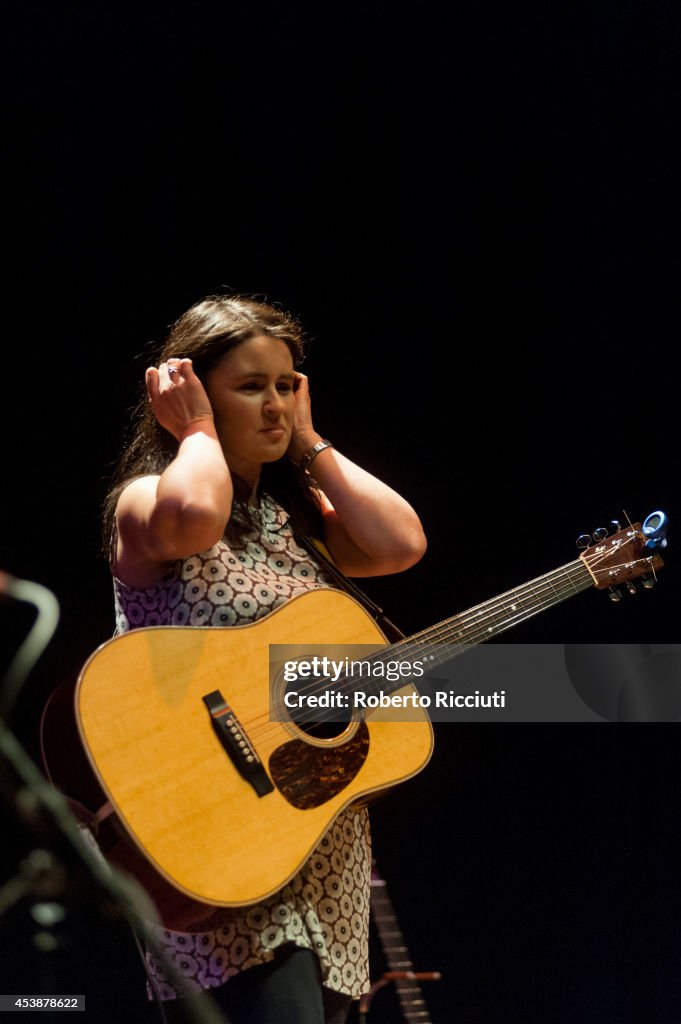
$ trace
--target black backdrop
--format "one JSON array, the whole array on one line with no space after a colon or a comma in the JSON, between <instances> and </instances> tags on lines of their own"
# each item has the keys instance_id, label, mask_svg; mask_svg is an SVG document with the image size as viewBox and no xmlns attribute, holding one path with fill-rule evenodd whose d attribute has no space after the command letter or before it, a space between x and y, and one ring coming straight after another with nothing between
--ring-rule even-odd
<instances>
[{"instance_id":1,"label":"black backdrop","mask_svg":"<svg viewBox=\"0 0 681 1024\"><path fill-rule=\"evenodd\" d=\"M70 678L113 629L110 582L98 549L98 510L145 368L137 353L196 298L220 288L255 291L301 315L313 338L305 368L312 380L317 425L339 448L396 487L419 510L430 542L425 560L401 577L366 582L366 589L407 632L414 631L573 558L576 534L660 508L671 516L670 548L658 587L615 605L593 590L517 628L513 638L527 643L672 642L678 591L673 525L678 515L677 380L672 364L678 341L679 18L672 0L633 4L479 5L407 8L370 0L362 5L249 4L245 5L23 5L6 26L11 181L5 188L4 490L0 569L51 588L61 607L60 626L20 694L12 726L35 758L40 707L54 686ZM680 761L674 723L587 725L438 725L436 755L427 770L374 807L375 851L417 966L444 974L425 991L434 1021L679 1021L678 772ZM82 986L95 1002L102 990L133 1001L142 982L134 951L95 926L96 940L76 943L65 981L98 947L103 955ZM3 652L8 659L31 622L27 610L4 601ZM389 994L380 995L371 1014L388 1020ZM24 926L6 914L3 943ZM20 943L29 985L38 968ZM20 851L33 843L9 817Z\"/></svg>"}]
</instances>

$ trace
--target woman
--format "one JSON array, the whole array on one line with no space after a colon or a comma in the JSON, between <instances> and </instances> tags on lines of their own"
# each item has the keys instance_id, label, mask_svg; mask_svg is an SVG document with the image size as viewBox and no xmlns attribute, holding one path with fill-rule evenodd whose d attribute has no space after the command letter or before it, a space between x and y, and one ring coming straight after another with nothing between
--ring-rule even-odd
<instances>
[{"instance_id":1,"label":"woman","mask_svg":"<svg viewBox=\"0 0 681 1024\"><path fill-rule=\"evenodd\" d=\"M396 573L416 563L425 552L425 538L416 513L401 496L343 456L313 428L308 378L296 369L303 356L303 329L289 313L244 296L210 296L191 307L172 327L157 364L146 371L146 397L140 405L132 441L123 456L105 506L104 527L114 581L118 633L144 625L240 625L259 619L305 589L331 585L322 565L297 540L304 532L323 542L338 570L355 577ZM158 937L191 987L208 989L233 1022L317 1024L345 1021L351 1003L367 986L370 849L366 809L342 812L298 876L261 906L219 911L184 934L165 930ZM154 989L167 1001L177 996L154 957L147 957ZM337 875L342 885L328 885Z\"/></svg>"}]
</instances>

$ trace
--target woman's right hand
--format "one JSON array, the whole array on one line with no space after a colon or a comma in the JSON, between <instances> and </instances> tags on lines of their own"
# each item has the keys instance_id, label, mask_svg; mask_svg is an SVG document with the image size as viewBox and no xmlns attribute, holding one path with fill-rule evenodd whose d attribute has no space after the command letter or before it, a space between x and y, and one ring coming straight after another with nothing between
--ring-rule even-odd
<instances>
[{"instance_id":1,"label":"woman's right hand","mask_svg":"<svg viewBox=\"0 0 681 1024\"><path fill-rule=\"evenodd\" d=\"M146 385L153 412L159 424L180 441L188 427L199 420L208 418L213 419L213 412L208 396L201 382L194 372L191 359L187 358L172 358L156 367L147 368L145 379Z\"/></svg>"}]
</instances>

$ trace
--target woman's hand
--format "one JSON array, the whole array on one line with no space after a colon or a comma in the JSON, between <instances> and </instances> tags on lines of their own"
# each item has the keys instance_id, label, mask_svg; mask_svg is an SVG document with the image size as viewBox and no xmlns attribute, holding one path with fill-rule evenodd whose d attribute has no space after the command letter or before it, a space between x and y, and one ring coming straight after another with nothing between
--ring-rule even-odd
<instances>
[{"instance_id":1,"label":"woman's hand","mask_svg":"<svg viewBox=\"0 0 681 1024\"><path fill-rule=\"evenodd\" d=\"M159 424L178 440L178 451L162 472L133 479L122 491L117 506L118 541L117 562L120 578L132 585L148 585L160 577L160 568L169 562L212 547L220 540L230 515L233 495L232 481L216 431L210 401L188 358L172 358L157 367L147 368L145 379L152 410Z\"/></svg>"},{"instance_id":2,"label":"woman's hand","mask_svg":"<svg viewBox=\"0 0 681 1024\"><path fill-rule=\"evenodd\" d=\"M146 371L145 380L148 393L154 414L159 424L168 430L179 442L190 425L207 418L213 420L213 411L206 392L201 382L194 372L191 359L185 358L172 358L156 367L151 367Z\"/></svg>"},{"instance_id":3,"label":"woman's hand","mask_svg":"<svg viewBox=\"0 0 681 1024\"><path fill-rule=\"evenodd\" d=\"M287 454L294 462L298 463L305 452L322 437L314 429L312 418L310 394L308 377L296 370L295 374L294 387L295 411L293 429Z\"/></svg>"}]
</instances>

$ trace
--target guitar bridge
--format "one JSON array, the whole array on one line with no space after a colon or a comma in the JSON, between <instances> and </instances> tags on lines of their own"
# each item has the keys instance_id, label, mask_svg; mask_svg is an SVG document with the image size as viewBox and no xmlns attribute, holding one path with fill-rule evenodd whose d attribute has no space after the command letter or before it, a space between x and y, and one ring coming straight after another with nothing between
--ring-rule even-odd
<instances>
[{"instance_id":1,"label":"guitar bridge","mask_svg":"<svg viewBox=\"0 0 681 1024\"><path fill-rule=\"evenodd\" d=\"M261 761L233 711L218 689L206 695L202 698L210 713L212 725L219 740L240 775L252 785L257 795L261 797L274 790L274 786L268 776Z\"/></svg>"}]
</instances>

